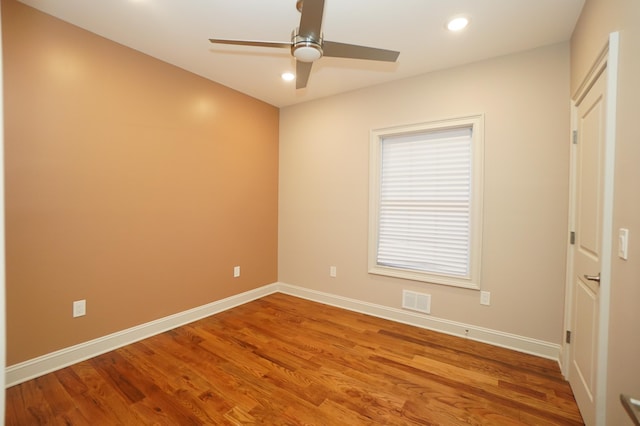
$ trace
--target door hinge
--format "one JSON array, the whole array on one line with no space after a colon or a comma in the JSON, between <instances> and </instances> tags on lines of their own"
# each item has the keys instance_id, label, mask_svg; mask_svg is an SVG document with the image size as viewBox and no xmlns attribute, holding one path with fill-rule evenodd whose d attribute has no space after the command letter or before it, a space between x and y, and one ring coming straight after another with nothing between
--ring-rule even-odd
<instances>
[{"instance_id":1,"label":"door hinge","mask_svg":"<svg viewBox=\"0 0 640 426\"><path fill-rule=\"evenodd\" d=\"M569 344L571 343L571 332L570 330L566 330L566 334L565 341L568 345Z\"/></svg>"},{"instance_id":2,"label":"door hinge","mask_svg":"<svg viewBox=\"0 0 640 426\"><path fill-rule=\"evenodd\" d=\"M570 244L573 245L575 244L576 235L574 231L571 231L570 234Z\"/></svg>"},{"instance_id":3,"label":"door hinge","mask_svg":"<svg viewBox=\"0 0 640 426\"><path fill-rule=\"evenodd\" d=\"M572 142L573 144L577 144L578 142L578 132L577 130L573 130L572 135Z\"/></svg>"}]
</instances>

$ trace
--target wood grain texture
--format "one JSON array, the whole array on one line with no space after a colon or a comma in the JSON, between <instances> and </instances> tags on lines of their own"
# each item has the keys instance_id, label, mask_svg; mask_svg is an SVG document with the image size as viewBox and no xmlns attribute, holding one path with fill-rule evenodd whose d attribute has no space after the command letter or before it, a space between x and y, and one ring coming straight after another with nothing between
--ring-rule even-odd
<instances>
[{"instance_id":1,"label":"wood grain texture","mask_svg":"<svg viewBox=\"0 0 640 426\"><path fill-rule=\"evenodd\" d=\"M340 309L281 294L274 294L230 310L130 345L7 389L6 425L62 424L67 425L218 425L265 424L290 425L582 425L582 420L568 384L561 376L557 362Z\"/></svg>"}]
</instances>

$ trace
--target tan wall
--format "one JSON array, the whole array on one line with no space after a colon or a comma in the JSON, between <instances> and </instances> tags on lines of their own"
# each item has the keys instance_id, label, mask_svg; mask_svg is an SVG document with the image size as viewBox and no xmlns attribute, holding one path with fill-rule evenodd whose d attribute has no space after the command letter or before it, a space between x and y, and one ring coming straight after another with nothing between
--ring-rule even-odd
<instances>
[{"instance_id":1,"label":"tan wall","mask_svg":"<svg viewBox=\"0 0 640 426\"><path fill-rule=\"evenodd\" d=\"M279 281L391 307L400 307L402 289L422 291L432 294L432 315L559 344L562 338L567 225L569 149L569 45L565 43L401 81L281 109L280 121ZM485 176L483 288L491 292L491 307L481 306L478 291L376 276L367 274L368 184L368 159L369 131L373 129L478 113L485 113ZM329 278L329 265L337 265L337 278Z\"/></svg>"},{"instance_id":2,"label":"tan wall","mask_svg":"<svg viewBox=\"0 0 640 426\"><path fill-rule=\"evenodd\" d=\"M1 243L0 248L0 349L0 418L5 419L5 395L6 379L5 375L6 357L6 301L5 256L5 245ZM0 136L0 233L0 241L5 241L4 214L5 209L4 196L4 131L0 131ZM0 82L0 129L4 129L4 102L3 87ZM3 60L1 52L2 48L0 42L0 81L3 81ZM0 18L0 34L2 29L1 16Z\"/></svg>"},{"instance_id":3,"label":"tan wall","mask_svg":"<svg viewBox=\"0 0 640 426\"><path fill-rule=\"evenodd\" d=\"M7 361L9 365L277 281L278 109L47 16L12 0L2 0L5 95L7 294ZM72 319L72 300L87 299L87 316ZM234 265L241 265L241 278L232 279Z\"/></svg>"},{"instance_id":4,"label":"tan wall","mask_svg":"<svg viewBox=\"0 0 640 426\"><path fill-rule=\"evenodd\" d=\"M587 0L571 41L571 88L577 88L606 41L610 32L620 30L620 55L618 81L618 95L616 133L616 161L613 226L614 230L611 293L611 307L609 339L607 402L607 425L617 425L632 424L620 405L619 394L624 392L640 399L640 338L638 332L640 321L640 197L638 187L640 180L640 139L638 129L638 116L640 112L640 41L640 3L636 0ZM618 228L627 228L630 232L629 260L625 261L617 257L617 232Z\"/></svg>"}]
</instances>

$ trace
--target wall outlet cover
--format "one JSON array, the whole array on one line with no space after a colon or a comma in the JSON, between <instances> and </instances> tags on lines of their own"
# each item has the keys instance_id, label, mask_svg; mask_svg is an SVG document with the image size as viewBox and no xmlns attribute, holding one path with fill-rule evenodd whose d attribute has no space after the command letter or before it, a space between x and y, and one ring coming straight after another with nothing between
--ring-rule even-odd
<instances>
[{"instance_id":1,"label":"wall outlet cover","mask_svg":"<svg viewBox=\"0 0 640 426\"><path fill-rule=\"evenodd\" d=\"M73 304L73 318L78 317L86 315L86 300L80 300L78 301L74 301Z\"/></svg>"},{"instance_id":2,"label":"wall outlet cover","mask_svg":"<svg viewBox=\"0 0 640 426\"><path fill-rule=\"evenodd\" d=\"M481 291L480 294L480 304L483 305L490 305L490 292L486 291Z\"/></svg>"}]
</instances>

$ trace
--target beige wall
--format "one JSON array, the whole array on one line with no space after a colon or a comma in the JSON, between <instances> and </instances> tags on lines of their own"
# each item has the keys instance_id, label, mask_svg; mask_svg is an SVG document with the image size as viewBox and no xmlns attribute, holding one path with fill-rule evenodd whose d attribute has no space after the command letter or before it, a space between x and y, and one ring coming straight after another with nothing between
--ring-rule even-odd
<instances>
[{"instance_id":1,"label":"beige wall","mask_svg":"<svg viewBox=\"0 0 640 426\"><path fill-rule=\"evenodd\" d=\"M632 424L624 412L619 401L619 394L624 392L640 399L640 335L637 328L640 323L640 197L638 187L640 180L640 139L638 131L638 118L640 111L640 40L640 3L636 0L587 0L571 41L571 88L577 88L585 77L589 68L604 45L610 32L620 31L620 50L616 136L616 162L614 201L614 253L612 261L611 306L609 340L607 402L607 425L617 425ZM627 228L630 232L629 260L625 261L617 257L617 232L618 228Z\"/></svg>"},{"instance_id":2,"label":"beige wall","mask_svg":"<svg viewBox=\"0 0 640 426\"><path fill-rule=\"evenodd\" d=\"M12 0L2 0L5 95L7 301L7 361L9 365L277 281L278 109L47 16ZM72 319L72 300L87 299L87 316ZM241 278L232 279L234 265L241 265Z\"/></svg>"},{"instance_id":3,"label":"beige wall","mask_svg":"<svg viewBox=\"0 0 640 426\"><path fill-rule=\"evenodd\" d=\"M564 43L548 47L379 86L282 109L280 119L279 281L390 307L400 307L402 289L422 291L432 294L432 316L443 318L559 344L562 338L567 225L569 146L569 45ZM368 170L369 131L372 129L480 113L485 114L485 174L483 288L491 292L491 307L481 306L478 291L376 276L367 274ZM337 265L337 278L329 278L329 265Z\"/></svg>"}]
</instances>

